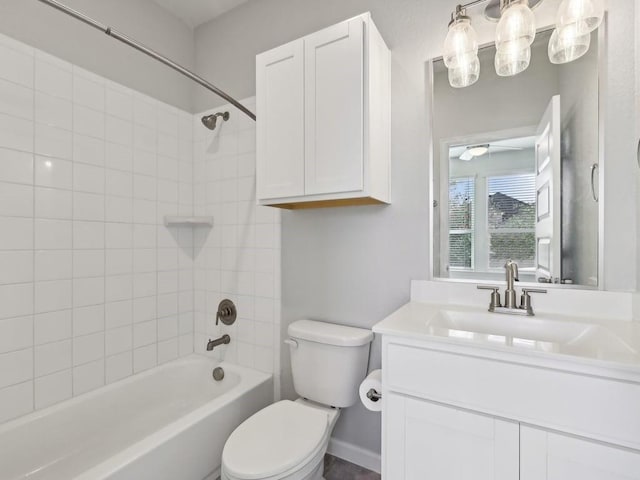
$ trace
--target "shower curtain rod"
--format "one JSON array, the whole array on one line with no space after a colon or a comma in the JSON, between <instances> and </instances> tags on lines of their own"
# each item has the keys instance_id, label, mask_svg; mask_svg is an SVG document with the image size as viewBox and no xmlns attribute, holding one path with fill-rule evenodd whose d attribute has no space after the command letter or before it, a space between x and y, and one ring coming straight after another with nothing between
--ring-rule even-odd
<instances>
[{"instance_id":1,"label":"shower curtain rod","mask_svg":"<svg viewBox=\"0 0 640 480\"><path fill-rule=\"evenodd\" d=\"M232 97L201 77L166 57L143 45L131 38L106 25L99 23L90 17L63 4L55 0L38 0L74 18L99 30L117 40L149 56L180 73L190 79L227 101L255 121L256 115Z\"/></svg>"}]
</instances>

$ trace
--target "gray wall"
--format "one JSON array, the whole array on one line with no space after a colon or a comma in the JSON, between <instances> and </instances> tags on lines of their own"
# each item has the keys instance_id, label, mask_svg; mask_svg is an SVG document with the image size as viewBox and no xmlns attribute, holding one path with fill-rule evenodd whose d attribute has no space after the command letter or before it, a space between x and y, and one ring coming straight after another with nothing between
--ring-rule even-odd
<instances>
[{"instance_id":1,"label":"gray wall","mask_svg":"<svg viewBox=\"0 0 640 480\"><path fill-rule=\"evenodd\" d=\"M349 0L262 0L247 3L217 19L196 29L196 65L199 72L239 98L255 95L255 55L259 53L365 11L371 11L375 22L392 51L392 205L387 207L361 207L284 213L282 222L283 336L290 321L304 317L328 320L357 326L370 327L409 299L409 280L429 278L429 178L429 98L426 91L426 59L440 55L453 3L447 0ZM608 38L610 54L606 66L610 88L604 100L604 113L610 135L606 143L609 168L605 182L612 195L608 202L605 228L608 268L604 273L604 283L608 289L635 290L636 238L618 233L635 229L635 212L627 205L635 205L634 152L634 108L628 99L634 92L634 71L628 60L633 54L634 0L615 1ZM374 451L379 451L380 417L356 406L344 412L335 432L337 438ZM286 397L294 397L290 376L288 351L282 349L283 391ZM217 106L223 102L198 91L195 96L196 109L200 111ZM537 14L549 23L560 0L549 0L540 7ZM485 22L475 22L482 42L490 38L496 26ZM376 342L371 358L371 368L380 367L380 348Z\"/></svg>"},{"instance_id":2,"label":"gray wall","mask_svg":"<svg viewBox=\"0 0 640 480\"><path fill-rule=\"evenodd\" d=\"M52 54L81 67L185 110L192 111L193 84L177 73L92 28L81 23L35 0L0 0L0 33L4 34ZM63 0L64 3L83 12L104 24L108 24L192 69L195 63L195 47L193 31L185 24L149 0Z\"/></svg>"}]
</instances>

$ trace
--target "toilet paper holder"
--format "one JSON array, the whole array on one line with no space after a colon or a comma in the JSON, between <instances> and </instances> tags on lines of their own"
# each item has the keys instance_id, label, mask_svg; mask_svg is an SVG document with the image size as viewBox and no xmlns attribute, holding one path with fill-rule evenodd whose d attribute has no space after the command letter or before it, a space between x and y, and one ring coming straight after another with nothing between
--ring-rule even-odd
<instances>
[{"instance_id":1,"label":"toilet paper holder","mask_svg":"<svg viewBox=\"0 0 640 480\"><path fill-rule=\"evenodd\" d=\"M372 388L366 393L367 398L373 402L377 402L378 401L382 398L382 394L376 391L376 390Z\"/></svg>"}]
</instances>

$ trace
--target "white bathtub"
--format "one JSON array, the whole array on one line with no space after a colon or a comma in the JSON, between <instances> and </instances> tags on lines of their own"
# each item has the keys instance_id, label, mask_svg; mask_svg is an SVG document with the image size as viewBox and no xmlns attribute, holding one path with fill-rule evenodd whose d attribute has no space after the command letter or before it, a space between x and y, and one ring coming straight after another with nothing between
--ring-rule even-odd
<instances>
[{"instance_id":1,"label":"white bathtub","mask_svg":"<svg viewBox=\"0 0 640 480\"><path fill-rule=\"evenodd\" d=\"M220 383L213 380L212 371L218 362L206 357L194 355L162 366L0 426L0 479L59 480L199 480L216 477L220 467L222 450L227 437L241 422L274 400L271 375L222 363L226 376Z\"/></svg>"}]
</instances>

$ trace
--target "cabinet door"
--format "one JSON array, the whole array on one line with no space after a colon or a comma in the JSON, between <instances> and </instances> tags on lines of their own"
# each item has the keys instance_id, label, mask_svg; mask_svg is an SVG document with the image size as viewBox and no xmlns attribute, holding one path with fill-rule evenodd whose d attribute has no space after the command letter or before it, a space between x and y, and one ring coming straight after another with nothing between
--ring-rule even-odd
<instances>
[{"instance_id":1,"label":"cabinet door","mask_svg":"<svg viewBox=\"0 0 640 480\"><path fill-rule=\"evenodd\" d=\"M518 424L431 403L396 394L385 394L384 417L384 479L396 480L519 480L519 429Z\"/></svg>"},{"instance_id":2,"label":"cabinet door","mask_svg":"<svg viewBox=\"0 0 640 480\"><path fill-rule=\"evenodd\" d=\"M627 450L529 427L521 426L521 480L640 480L640 453Z\"/></svg>"},{"instance_id":3,"label":"cabinet door","mask_svg":"<svg viewBox=\"0 0 640 480\"><path fill-rule=\"evenodd\" d=\"M256 56L257 145L257 199L264 199L297 196L304 195L304 64L303 60L304 44L301 39Z\"/></svg>"},{"instance_id":4,"label":"cabinet door","mask_svg":"<svg viewBox=\"0 0 640 480\"><path fill-rule=\"evenodd\" d=\"M306 175L305 190L307 195L359 191L363 189L363 92L364 32L365 24L363 18L356 18L318 32L305 38L305 151Z\"/></svg>"}]
</instances>

